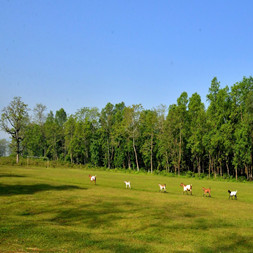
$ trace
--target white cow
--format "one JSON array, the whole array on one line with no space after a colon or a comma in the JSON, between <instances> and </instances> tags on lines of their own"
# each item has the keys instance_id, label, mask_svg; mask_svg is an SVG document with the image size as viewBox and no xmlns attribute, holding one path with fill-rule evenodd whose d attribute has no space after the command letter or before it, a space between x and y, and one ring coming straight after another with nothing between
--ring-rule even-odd
<instances>
[{"instance_id":1,"label":"white cow","mask_svg":"<svg viewBox=\"0 0 253 253\"><path fill-rule=\"evenodd\" d=\"M179 185L183 187L183 195L186 191L187 194L188 190L191 194L192 196L192 184L190 185L185 185L182 183Z\"/></svg>"},{"instance_id":2,"label":"white cow","mask_svg":"<svg viewBox=\"0 0 253 253\"><path fill-rule=\"evenodd\" d=\"M159 184L158 184L160 188L160 191L164 190L165 193L166 190L166 184L163 185Z\"/></svg>"},{"instance_id":3,"label":"white cow","mask_svg":"<svg viewBox=\"0 0 253 253\"><path fill-rule=\"evenodd\" d=\"M128 186L131 190L131 186L130 181L124 181L124 182L126 186L126 189Z\"/></svg>"},{"instance_id":4,"label":"white cow","mask_svg":"<svg viewBox=\"0 0 253 253\"><path fill-rule=\"evenodd\" d=\"M229 195L229 199L231 198L234 199L232 198L237 199L237 189L236 191L232 191L228 190Z\"/></svg>"},{"instance_id":5,"label":"white cow","mask_svg":"<svg viewBox=\"0 0 253 253\"><path fill-rule=\"evenodd\" d=\"M93 181L96 185L96 175L94 176L89 175L89 177L92 183Z\"/></svg>"}]
</instances>

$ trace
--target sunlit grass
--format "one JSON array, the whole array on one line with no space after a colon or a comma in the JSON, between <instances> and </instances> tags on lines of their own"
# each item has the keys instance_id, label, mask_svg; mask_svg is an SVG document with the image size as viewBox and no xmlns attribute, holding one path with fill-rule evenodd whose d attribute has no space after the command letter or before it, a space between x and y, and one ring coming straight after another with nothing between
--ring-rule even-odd
<instances>
[{"instance_id":1,"label":"sunlit grass","mask_svg":"<svg viewBox=\"0 0 253 253\"><path fill-rule=\"evenodd\" d=\"M28 168L7 167L0 167L0 252L33 252L39 251L50 252L251 252L253 247L253 185L249 183L242 183L220 182L187 178L174 178L148 175L116 173L101 171L89 171L74 169ZM193 185L193 195L182 195L181 182ZM212 197L202 197L202 186L212 188ZM228 190L238 190L238 200L228 200ZM89 179L88 174L97 174L97 185L92 184ZM167 193L159 193L159 183L167 185ZM124 180L131 180L131 190L125 188Z\"/></svg>"}]
</instances>

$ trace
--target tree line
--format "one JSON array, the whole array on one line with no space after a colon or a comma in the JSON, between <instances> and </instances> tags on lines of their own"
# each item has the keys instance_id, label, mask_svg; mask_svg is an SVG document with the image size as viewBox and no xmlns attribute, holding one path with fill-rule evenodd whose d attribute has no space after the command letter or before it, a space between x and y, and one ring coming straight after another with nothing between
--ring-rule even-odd
<instances>
[{"instance_id":1,"label":"tree line","mask_svg":"<svg viewBox=\"0 0 253 253\"><path fill-rule=\"evenodd\" d=\"M168 109L164 105L151 109L144 109L141 104L126 106L124 102L113 105L109 103L100 111L95 107L83 107L74 114L68 116L63 107L54 114L51 110L46 116L46 106L38 103L34 109L31 117L28 112L28 105L23 102L20 97L15 97L9 106L5 107L2 112L0 125L3 130L12 136L11 151L16 154L18 163L20 156L45 156L52 160L61 160L76 164L89 164L111 168L121 168L138 170L143 169L152 172L156 170L163 170L178 174L188 172L201 174L206 172L209 176L224 175L237 177L244 176L248 179L252 177L253 155L253 77L246 78L230 87L221 88L220 83L215 76L211 82L207 99L208 105L206 109L199 94L194 93L190 98L185 91L179 97L176 104L170 105Z\"/></svg>"}]
</instances>

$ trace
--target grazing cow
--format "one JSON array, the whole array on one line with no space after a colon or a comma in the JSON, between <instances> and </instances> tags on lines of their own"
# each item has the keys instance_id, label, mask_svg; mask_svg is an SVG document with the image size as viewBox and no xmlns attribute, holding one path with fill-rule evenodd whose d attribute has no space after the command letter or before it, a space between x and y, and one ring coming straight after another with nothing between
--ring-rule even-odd
<instances>
[{"instance_id":1,"label":"grazing cow","mask_svg":"<svg viewBox=\"0 0 253 253\"><path fill-rule=\"evenodd\" d=\"M192 184L190 185L185 185L182 183L179 185L183 187L183 195L186 191L187 194L189 190L192 196Z\"/></svg>"},{"instance_id":2,"label":"grazing cow","mask_svg":"<svg viewBox=\"0 0 253 253\"><path fill-rule=\"evenodd\" d=\"M131 186L130 181L124 181L124 182L126 186L126 189L128 186L131 190Z\"/></svg>"},{"instance_id":3,"label":"grazing cow","mask_svg":"<svg viewBox=\"0 0 253 253\"><path fill-rule=\"evenodd\" d=\"M163 185L159 184L158 184L160 188L160 192L161 191L163 190L165 193L166 189L166 184Z\"/></svg>"},{"instance_id":4,"label":"grazing cow","mask_svg":"<svg viewBox=\"0 0 253 253\"><path fill-rule=\"evenodd\" d=\"M94 176L89 175L89 177L92 183L93 181L96 185L96 175Z\"/></svg>"},{"instance_id":5,"label":"grazing cow","mask_svg":"<svg viewBox=\"0 0 253 253\"><path fill-rule=\"evenodd\" d=\"M211 188L206 188L202 187L203 191L203 198L205 195L206 197L208 193L210 198L211 196Z\"/></svg>"},{"instance_id":6,"label":"grazing cow","mask_svg":"<svg viewBox=\"0 0 253 253\"><path fill-rule=\"evenodd\" d=\"M233 198L237 200L237 189L236 191L232 191L228 190L229 195L229 199L232 198L233 200Z\"/></svg>"}]
</instances>

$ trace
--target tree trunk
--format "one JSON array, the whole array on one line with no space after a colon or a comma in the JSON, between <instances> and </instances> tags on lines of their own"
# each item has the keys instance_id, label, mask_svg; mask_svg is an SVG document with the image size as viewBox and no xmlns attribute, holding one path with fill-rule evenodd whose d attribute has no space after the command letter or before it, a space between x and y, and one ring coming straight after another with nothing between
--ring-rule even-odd
<instances>
[{"instance_id":1,"label":"tree trunk","mask_svg":"<svg viewBox=\"0 0 253 253\"><path fill-rule=\"evenodd\" d=\"M166 169L168 173L169 171L169 167L168 156L168 152L166 150Z\"/></svg>"},{"instance_id":2,"label":"tree trunk","mask_svg":"<svg viewBox=\"0 0 253 253\"><path fill-rule=\"evenodd\" d=\"M223 174L222 165L222 161L220 160L219 164L220 162L220 176L224 175Z\"/></svg>"},{"instance_id":3,"label":"tree trunk","mask_svg":"<svg viewBox=\"0 0 253 253\"><path fill-rule=\"evenodd\" d=\"M178 175L180 175L180 167L181 161L182 149L181 151L182 146L182 142L181 129L180 130L180 135L179 150L178 165Z\"/></svg>"},{"instance_id":4,"label":"tree trunk","mask_svg":"<svg viewBox=\"0 0 253 253\"><path fill-rule=\"evenodd\" d=\"M253 157L251 152L251 159L250 172L250 178L252 178L252 168L253 166L252 165Z\"/></svg>"},{"instance_id":5,"label":"tree trunk","mask_svg":"<svg viewBox=\"0 0 253 253\"><path fill-rule=\"evenodd\" d=\"M248 167L249 166L245 165L245 172L247 176L247 181L249 178L249 174Z\"/></svg>"},{"instance_id":6,"label":"tree trunk","mask_svg":"<svg viewBox=\"0 0 253 253\"><path fill-rule=\"evenodd\" d=\"M227 175L230 176L230 173L228 163L228 159L226 159L226 165L227 171Z\"/></svg>"},{"instance_id":7,"label":"tree trunk","mask_svg":"<svg viewBox=\"0 0 253 253\"><path fill-rule=\"evenodd\" d=\"M217 161L215 169L216 169L216 176L218 174L219 176L219 167L218 154L216 157L216 161Z\"/></svg>"},{"instance_id":8,"label":"tree trunk","mask_svg":"<svg viewBox=\"0 0 253 253\"><path fill-rule=\"evenodd\" d=\"M213 172L216 179L216 173L217 175L216 171L217 172L215 164L215 160L216 159L212 158L212 164Z\"/></svg>"},{"instance_id":9,"label":"tree trunk","mask_svg":"<svg viewBox=\"0 0 253 253\"><path fill-rule=\"evenodd\" d=\"M131 169L131 162L130 157L130 153L128 151L128 169Z\"/></svg>"},{"instance_id":10,"label":"tree trunk","mask_svg":"<svg viewBox=\"0 0 253 253\"><path fill-rule=\"evenodd\" d=\"M112 146L111 152L111 156L110 161L113 161L114 157L114 148Z\"/></svg>"},{"instance_id":11,"label":"tree trunk","mask_svg":"<svg viewBox=\"0 0 253 253\"><path fill-rule=\"evenodd\" d=\"M151 174L153 171L153 158L152 160L153 154L153 133L151 136L151 152L150 156L151 162Z\"/></svg>"},{"instance_id":12,"label":"tree trunk","mask_svg":"<svg viewBox=\"0 0 253 253\"><path fill-rule=\"evenodd\" d=\"M209 171L209 177L210 179L211 167L211 157L209 153L209 169L208 167Z\"/></svg>"},{"instance_id":13,"label":"tree trunk","mask_svg":"<svg viewBox=\"0 0 253 253\"><path fill-rule=\"evenodd\" d=\"M18 165L19 161L20 148L20 144L19 137L17 137L17 141L16 145L17 143L16 149L17 147L16 154L16 162Z\"/></svg>"},{"instance_id":14,"label":"tree trunk","mask_svg":"<svg viewBox=\"0 0 253 253\"><path fill-rule=\"evenodd\" d=\"M133 137L133 147L135 155L136 162L137 170L138 172L139 170L139 166L138 161L137 152L135 146L135 140Z\"/></svg>"},{"instance_id":15,"label":"tree trunk","mask_svg":"<svg viewBox=\"0 0 253 253\"><path fill-rule=\"evenodd\" d=\"M110 150L109 143L109 139L107 139L107 149L108 163L108 167L110 170L111 165L110 167Z\"/></svg>"},{"instance_id":16,"label":"tree trunk","mask_svg":"<svg viewBox=\"0 0 253 253\"><path fill-rule=\"evenodd\" d=\"M201 173L200 157L197 157L197 161L198 173L199 177Z\"/></svg>"}]
</instances>

